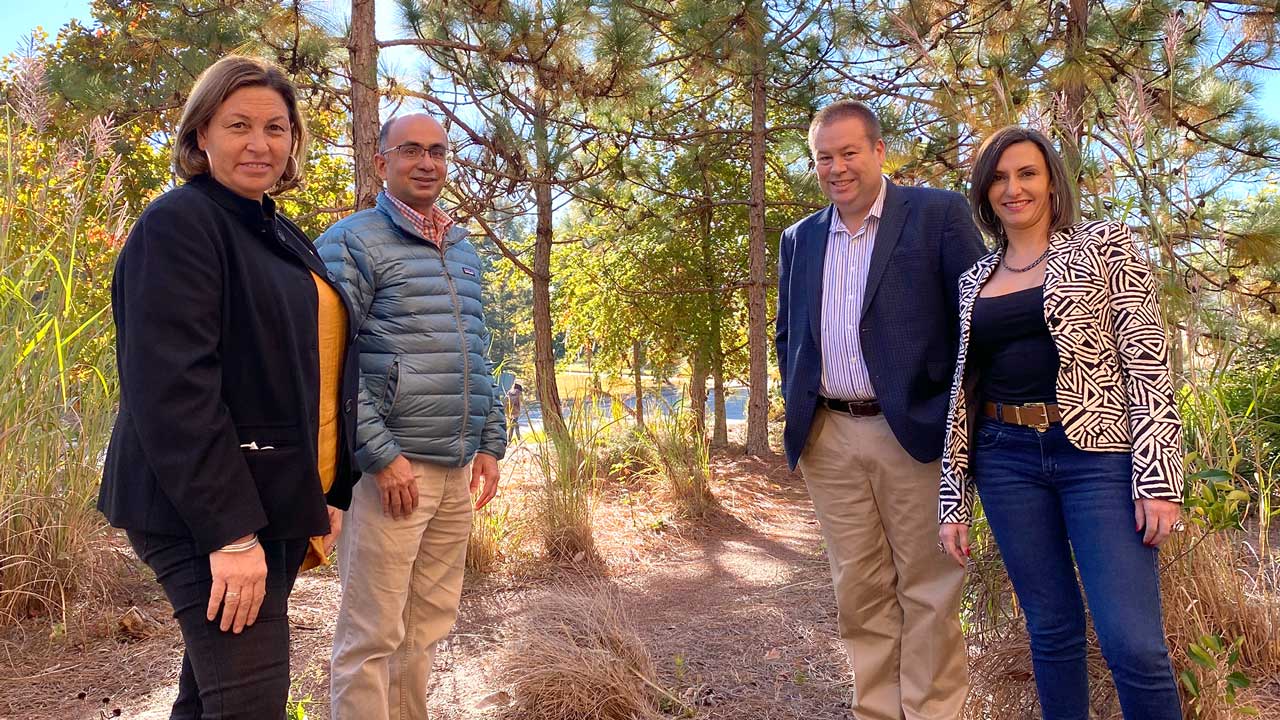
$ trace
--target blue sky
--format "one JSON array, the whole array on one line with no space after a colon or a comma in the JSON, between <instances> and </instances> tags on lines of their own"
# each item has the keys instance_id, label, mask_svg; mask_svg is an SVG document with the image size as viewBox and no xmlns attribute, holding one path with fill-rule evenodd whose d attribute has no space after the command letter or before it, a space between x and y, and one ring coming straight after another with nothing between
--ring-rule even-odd
<instances>
[{"instance_id":1,"label":"blue sky","mask_svg":"<svg viewBox=\"0 0 1280 720\"><path fill-rule=\"evenodd\" d=\"M7 54L18 48L36 26L42 26L51 36L55 34L58 28L73 18L89 19L89 0L0 0L0 15L4 21L0 25L0 55Z\"/></svg>"},{"instance_id":2,"label":"blue sky","mask_svg":"<svg viewBox=\"0 0 1280 720\"><path fill-rule=\"evenodd\" d=\"M89 0L0 0L0 18L4 19L0 27L0 56L19 48L35 27L40 26L51 36L56 35L57 30L72 19L88 22L91 18ZM395 3L390 0L376 1L378 34L380 38L400 37L404 34L396 27ZM350 0L314 0L308 4L329 16L337 17L349 14ZM390 55L391 63L407 70L400 58L411 58L415 51L410 48L394 48L389 51L383 51L383 55Z\"/></svg>"},{"instance_id":3,"label":"blue sky","mask_svg":"<svg viewBox=\"0 0 1280 720\"><path fill-rule=\"evenodd\" d=\"M89 21L89 0L0 0L0 15L3 19L0 29L0 56L16 50L36 26L42 26L52 37L63 24L74 18ZM1270 71L1262 76L1261 90L1255 100L1262 112L1273 121L1280 122L1280 71ZM378 0L378 36L383 39L398 37L403 34L396 25L393 2L389 0ZM389 63L398 74L409 74L413 67L415 51L409 48L395 48L382 53L383 63ZM350 6L348 0L320 0L314 4L333 16L346 15Z\"/></svg>"}]
</instances>

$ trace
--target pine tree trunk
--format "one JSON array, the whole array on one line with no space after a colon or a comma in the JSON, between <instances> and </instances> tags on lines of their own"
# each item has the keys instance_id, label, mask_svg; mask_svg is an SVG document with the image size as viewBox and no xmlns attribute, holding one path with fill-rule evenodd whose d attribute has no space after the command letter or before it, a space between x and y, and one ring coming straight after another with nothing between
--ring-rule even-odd
<instances>
[{"instance_id":1,"label":"pine tree trunk","mask_svg":"<svg viewBox=\"0 0 1280 720\"><path fill-rule=\"evenodd\" d=\"M714 397L714 421L712 443L713 447L724 447L728 445L727 424L727 406L725 392L724 356L721 344L719 316L715 323L715 342L712 365Z\"/></svg>"},{"instance_id":2,"label":"pine tree trunk","mask_svg":"<svg viewBox=\"0 0 1280 720\"><path fill-rule=\"evenodd\" d=\"M1070 69L1062 89L1064 100L1057 123L1061 146L1068 172L1076 181L1080 179L1083 163L1081 146L1084 133L1084 106L1086 91L1082 66L1087 52L1086 37L1088 21L1088 0L1069 0L1066 9L1066 61L1075 68Z\"/></svg>"},{"instance_id":3,"label":"pine tree trunk","mask_svg":"<svg viewBox=\"0 0 1280 720\"><path fill-rule=\"evenodd\" d=\"M749 392L745 454L757 456L769 454L768 425L766 278L765 196L766 108L764 55L762 47L757 49L751 80L750 204L749 217L748 320Z\"/></svg>"},{"instance_id":4,"label":"pine tree trunk","mask_svg":"<svg viewBox=\"0 0 1280 720\"><path fill-rule=\"evenodd\" d=\"M374 164L374 154L378 151L377 140L380 128L379 119L379 97L377 73L378 49L375 30L375 0L352 0L350 32L348 45L350 69L352 136L354 160L355 202L357 210L373 207L382 185Z\"/></svg>"},{"instance_id":5,"label":"pine tree trunk","mask_svg":"<svg viewBox=\"0 0 1280 720\"><path fill-rule=\"evenodd\" d=\"M699 154L697 160L702 182L702 202L706 205L699 213L700 250L704 283L707 291L703 296L706 300L706 310L710 315L712 341L703 338L701 344L695 347L691 360L691 373L690 397L694 411L695 431L700 439L706 436L706 415L707 393L706 382L708 378L711 353L708 348L712 342L719 346L720 322L722 303L721 296L715 290L720 284L716 263L712 233L713 221L712 190L705 155Z\"/></svg>"},{"instance_id":6,"label":"pine tree trunk","mask_svg":"<svg viewBox=\"0 0 1280 720\"><path fill-rule=\"evenodd\" d=\"M634 341L632 351L633 376L635 399L635 416L636 428L643 432L645 428L643 391L644 392L642 371L643 365L643 355L642 344L638 341Z\"/></svg>"},{"instance_id":7,"label":"pine tree trunk","mask_svg":"<svg viewBox=\"0 0 1280 720\"><path fill-rule=\"evenodd\" d=\"M691 375L689 389L690 406L693 413L694 431L698 439L706 436L706 412L707 392L706 383L708 375L708 365L705 351L697 348L690 359Z\"/></svg>"},{"instance_id":8,"label":"pine tree trunk","mask_svg":"<svg viewBox=\"0 0 1280 720\"><path fill-rule=\"evenodd\" d=\"M552 171L547 168L548 159L545 117L540 117L535 124L535 149L537 153L539 178L534 184L536 223L532 284L533 294L533 319L535 347L535 380L544 424L548 429L563 430L562 406L556 379L551 310L550 285L551 274L550 265L553 237L553 204L550 184L545 181Z\"/></svg>"}]
</instances>

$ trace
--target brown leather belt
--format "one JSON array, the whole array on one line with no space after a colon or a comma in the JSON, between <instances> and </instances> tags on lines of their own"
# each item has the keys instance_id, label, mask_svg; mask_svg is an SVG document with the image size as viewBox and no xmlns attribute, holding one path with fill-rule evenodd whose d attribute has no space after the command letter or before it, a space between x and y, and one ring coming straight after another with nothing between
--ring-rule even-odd
<instances>
[{"instance_id":1,"label":"brown leather belt","mask_svg":"<svg viewBox=\"0 0 1280 720\"><path fill-rule=\"evenodd\" d=\"M882 409L878 402L874 400L864 401L852 401L833 399L819 396L820 405L835 412L863 417L881 415Z\"/></svg>"},{"instance_id":2,"label":"brown leather belt","mask_svg":"<svg viewBox=\"0 0 1280 720\"><path fill-rule=\"evenodd\" d=\"M1024 426L1033 427L1041 431L1047 430L1051 423L1061 422L1061 413L1057 404L1035 403L1024 405L984 402L984 414L1002 422Z\"/></svg>"}]
</instances>

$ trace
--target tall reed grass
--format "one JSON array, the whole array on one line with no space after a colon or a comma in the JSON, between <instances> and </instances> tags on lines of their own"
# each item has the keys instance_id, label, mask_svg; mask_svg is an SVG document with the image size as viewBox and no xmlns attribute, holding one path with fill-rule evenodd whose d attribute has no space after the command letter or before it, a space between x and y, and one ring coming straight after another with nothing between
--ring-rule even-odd
<instances>
[{"instance_id":1,"label":"tall reed grass","mask_svg":"<svg viewBox=\"0 0 1280 720\"><path fill-rule=\"evenodd\" d=\"M719 507L710 487L711 475L708 437L698 429L692 412L670 410L658 413L647 423L640 452L642 474L653 480L662 490L678 516L687 519L703 519Z\"/></svg>"},{"instance_id":2,"label":"tall reed grass","mask_svg":"<svg viewBox=\"0 0 1280 720\"><path fill-rule=\"evenodd\" d=\"M97 580L89 541L103 524L93 507L100 476L100 462L113 418L115 389L108 292L112 259L125 231L126 209L122 196L120 157L110 150L116 135L110 119L95 119L77 136L56 139L49 130L48 100L44 92L44 67L38 59L23 58L3 81L11 101L0 108L5 134L0 149L0 343L0 624L30 615L60 611L72 594Z\"/></svg>"},{"instance_id":3,"label":"tall reed grass","mask_svg":"<svg viewBox=\"0 0 1280 720\"><path fill-rule=\"evenodd\" d=\"M592 517L598 496L597 457L595 449L604 428L595 402L579 402L570 410L563 428L547 427L543 436L529 441L534 458L533 466L540 482L540 493L537 500L536 525L548 557L557 560L597 562L598 558L595 547Z\"/></svg>"}]
</instances>

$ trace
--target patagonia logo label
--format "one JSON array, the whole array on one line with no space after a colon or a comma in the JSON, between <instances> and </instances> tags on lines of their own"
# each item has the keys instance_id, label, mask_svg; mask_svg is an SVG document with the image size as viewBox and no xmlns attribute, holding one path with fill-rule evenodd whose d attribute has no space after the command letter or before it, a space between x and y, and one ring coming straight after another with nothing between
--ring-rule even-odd
<instances>
[{"instance_id":1,"label":"patagonia logo label","mask_svg":"<svg viewBox=\"0 0 1280 720\"><path fill-rule=\"evenodd\" d=\"M462 271L465 275L476 277L478 275L477 271L472 268L463 266Z\"/></svg>"}]
</instances>

